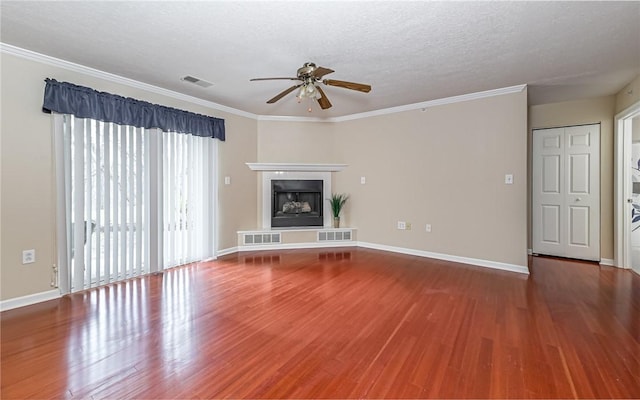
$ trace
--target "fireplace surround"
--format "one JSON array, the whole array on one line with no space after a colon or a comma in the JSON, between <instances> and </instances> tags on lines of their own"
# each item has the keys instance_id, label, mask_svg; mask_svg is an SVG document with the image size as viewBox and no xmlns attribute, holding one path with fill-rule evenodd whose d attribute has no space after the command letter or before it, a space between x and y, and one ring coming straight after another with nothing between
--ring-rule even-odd
<instances>
[{"instance_id":1,"label":"fireplace surround","mask_svg":"<svg viewBox=\"0 0 640 400\"><path fill-rule=\"evenodd\" d=\"M307 228L314 228L322 227L327 228L331 227L331 217L326 199L331 193L332 184L331 180L332 176L332 172L339 172L348 166L344 164L303 164L281 163L246 163L251 170L260 172L259 182L262 188L258 192L259 196L258 203L260 207L259 212L262 223L262 229L286 229L288 228L272 226L271 214L273 207L273 197L271 191L272 180L317 180L322 181L322 191L321 200L323 209L322 224L315 226L306 226ZM305 226L301 225L296 227L299 228L304 228ZM294 226L290 229L296 229Z\"/></svg>"}]
</instances>

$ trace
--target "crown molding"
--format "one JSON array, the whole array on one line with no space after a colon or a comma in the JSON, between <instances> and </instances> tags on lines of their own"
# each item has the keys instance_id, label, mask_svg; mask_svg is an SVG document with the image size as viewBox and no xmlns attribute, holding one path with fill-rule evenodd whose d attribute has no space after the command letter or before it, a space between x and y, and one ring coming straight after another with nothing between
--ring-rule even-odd
<instances>
[{"instance_id":1,"label":"crown molding","mask_svg":"<svg viewBox=\"0 0 640 400\"><path fill-rule=\"evenodd\" d=\"M143 90L198 105L240 116L254 119L258 119L258 115L247 112L202 99L152 85L85 66L64 60L42 54L0 42L0 53L3 53L34 61L60 68L80 73L108 81Z\"/></svg>"},{"instance_id":2,"label":"crown molding","mask_svg":"<svg viewBox=\"0 0 640 400\"><path fill-rule=\"evenodd\" d=\"M466 94L405 105L360 113L353 114L337 117L324 118L314 117L269 116L258 116L259 121L303 122L340 122L367 118L384 115L391 114L420 109L424 111L428 108L444 105L492 97L506 94L519 93L527 88L526 84L513 86Z\"/></svg>"},{"instance_id":3,"label":"crown molding","mask_svg":"<svg viewBox=\"0 0 640 400\"><path fill-rule=\"evenodd\" d=\"M323 118L319 117L306 117L259 115L233 108L209 101L120 76L25 49L0 42L0 53L4 53L95 77L116 83L140 89L154 93L236 115L262 121L297 122L340 122L360 119L426 108L508 94L521 92L527 88L526 84L507 87L449 97L394 107L336 117Z\"/></svg>"},{"instance_id":4,"label":"crown molding","mask_svg":"<svg viewBox=\"0 0 640 400\"><path fill-rule=\"evenodd\" d=\"M338 172L343 170L349 165L345 164L316 164L306 163L302 164L294 163L245 163L252 171L285 171L308 172Z\"/></svg>"},{"instance_id":5,"label":"crown molding","mask_svg":"<svg viewBox=\"0 0 640 400\"><path fill-rule=\"evenodd\" d=\"M306 117L284 116L277 116L263 115L259 115L257 119L260 121L267 121L290 122L336 122L335 119L337 117L328 117L324 118L320 117Z\"/></svg>"},{"instance_id":6,"label":"crown molding","mask_svg":"<svg viewBox=\"0 0 640 400\"><path fill-rule=\"evenodd\" d=\"M332 118L332 122L339 122L366 118L420 109L424 111L424 109L443 105L469 101L502 95L506 94L519 93L527 88L526 84L489 90L485 91L466 94L416 103L394 107L338 117Z\"/></svg>"}]
</instances>

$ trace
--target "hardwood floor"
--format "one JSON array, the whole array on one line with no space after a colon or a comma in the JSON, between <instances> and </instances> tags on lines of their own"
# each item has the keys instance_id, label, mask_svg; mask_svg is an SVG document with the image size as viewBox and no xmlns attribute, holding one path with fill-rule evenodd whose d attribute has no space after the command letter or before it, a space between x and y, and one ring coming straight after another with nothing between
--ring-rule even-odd
<instances>
[{"instance_id":1,"label":"hardwood floor","mask_svg":"<svg viewBox=\"0 0 640 400\"><path fill-rule=\"evenodd\" d=\"M640 398L640 277L631 272L589 263L538 257L531 259L531 276L366 249L348 248L245 253L226 256L214 262L200 263L10 311L1 313L1 398L527 398Z\"/></svg>"}]
</instances>

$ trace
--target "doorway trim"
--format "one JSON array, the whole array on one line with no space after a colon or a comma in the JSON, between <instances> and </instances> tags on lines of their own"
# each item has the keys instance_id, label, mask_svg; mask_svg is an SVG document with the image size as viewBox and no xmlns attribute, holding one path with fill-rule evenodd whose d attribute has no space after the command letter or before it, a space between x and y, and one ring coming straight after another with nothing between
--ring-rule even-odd
<instances>
[{"instance_id":1,"label":"doorway trim","mask_svg":"<svg viewBox=\"0 0 640 400\"><path fill-rule=\"evenodd\" d=\"M629 163L624 161L630 159L631 155L631 150L629 146L625 146L626 140L631 133L624 129L625 121L636 116L640 115L640 102L637 102L614 116L614 138L615 143L614 156L614 265L620 268L631 268L630 239L630 219L625 217L627 210L627 200L631 195L631 186L630 181L631 173Z\"/></svg>"}]
</instances>

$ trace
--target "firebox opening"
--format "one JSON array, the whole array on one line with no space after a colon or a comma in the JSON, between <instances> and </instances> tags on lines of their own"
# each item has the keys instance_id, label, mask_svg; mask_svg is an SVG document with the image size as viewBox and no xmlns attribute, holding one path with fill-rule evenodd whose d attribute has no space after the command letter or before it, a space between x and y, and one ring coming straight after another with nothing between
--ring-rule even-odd
<instances>
[{"instance_id":1,"label":"firebox opening","mask_svg":"<svg viewBox=\"0 0 640 400\"><path fill-rule=\"evenodd\" d=\"M290 227L323 226L323 180L272 180L272 202L271 227Z\"/></svg>"}]
</instances>

